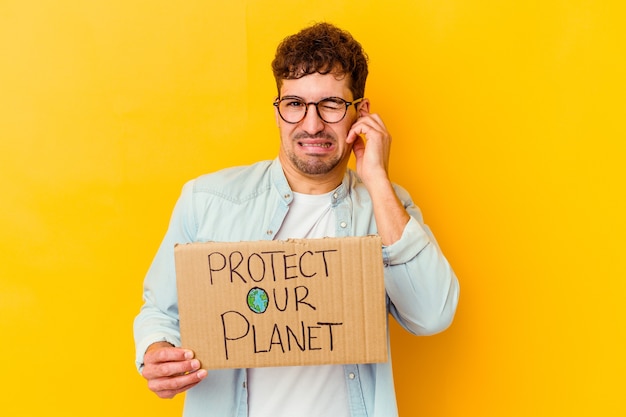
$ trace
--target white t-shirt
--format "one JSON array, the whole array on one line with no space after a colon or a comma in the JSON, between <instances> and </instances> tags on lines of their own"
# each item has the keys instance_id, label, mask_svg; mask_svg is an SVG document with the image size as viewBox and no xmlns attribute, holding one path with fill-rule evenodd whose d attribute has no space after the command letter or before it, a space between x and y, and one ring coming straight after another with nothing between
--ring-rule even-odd
<instances>
[{"instance_id":1,"label":"white t-shirt","mask_svg":"<svg viewBox=\"0 0 626 417\"><path fill-rule=\"evenodd\" d=\"M248 417L318 417L322 416L349 417L348 398L343 366L339 365L316 366L269 367L248 369ZM335 217L331 208L331 197L333 192L321 195L313 195L294 193L294 200L290 205L288 214L275 239L283 240L289 238L318 238L335 236Z\"/></svg>"}]
</instances>

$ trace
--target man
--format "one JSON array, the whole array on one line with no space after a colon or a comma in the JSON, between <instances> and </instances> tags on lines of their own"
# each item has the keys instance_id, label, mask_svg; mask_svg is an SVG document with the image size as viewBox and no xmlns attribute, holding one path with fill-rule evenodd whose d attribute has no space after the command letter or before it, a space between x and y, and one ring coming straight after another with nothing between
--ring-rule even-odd
<instances>
[{"instance_id":1,"label":"man","mask_svg":"<svg viewBox=\"0 0 626 417\"><path fill-rule=\"evenodd\" d=\"M388 310L405 329L417 335L428 335L444 330L452 322L458 299L458 281L407 192L390 182L387 171L391 137L379 115L370 113L370 102L364 95L368 58L350 34L326 23L320 23L287 38L279 46L272 66L279 94L274 103L276 120L280 133L280 149L276 159L205 175L186 184L174 210L169 228L145 279L144 290L145 303L135 321L137 365L152 391L166 399L186 391L184 416L283 416L384 417L397 415L391 363L245 369L203 370L193 352L180 346L173 248L176 243L355 236L377 234L381 237ZM356 157L356 173L346 167L352 152Z\"/></svg>"}]
</instances>

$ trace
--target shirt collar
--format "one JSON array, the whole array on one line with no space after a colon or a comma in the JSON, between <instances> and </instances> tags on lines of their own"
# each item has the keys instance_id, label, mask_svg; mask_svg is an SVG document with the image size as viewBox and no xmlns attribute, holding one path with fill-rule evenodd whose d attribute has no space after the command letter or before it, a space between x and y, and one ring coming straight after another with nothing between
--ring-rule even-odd
<instances>
[{"instance_id":1,"label":"shirt collar","mask_svg":"<svg viewBox=\"0 0 626 417\"><path fill-rule=\"evenodd\" d=\"M272 181L280 196L284 203L289 204L293 199L293 193L286 178L278 157L275 157L270 168L272 176ZM341 183L335 190L331 197L333 205L334 204L342 200L347 196L351 179L350 170L347 170Z\"/></svg>"}]
</instances>

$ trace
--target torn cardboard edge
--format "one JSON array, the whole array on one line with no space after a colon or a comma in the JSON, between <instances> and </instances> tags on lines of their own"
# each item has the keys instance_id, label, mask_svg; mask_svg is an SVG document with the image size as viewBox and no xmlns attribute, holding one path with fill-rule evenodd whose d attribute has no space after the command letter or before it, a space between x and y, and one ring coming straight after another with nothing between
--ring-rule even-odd
<instances>
[{"instance_id":1,"label":"torn cardboard edge","mask_svg":"<svg viewBox=\"0 0 626 417\"><path fill-rule=\"evenodd\" d=\"M209 242L175 245L175 256L181 337L183 346L193 350L205 369L386 362L387 358L387 321L381 239L377 236L242 242Z\"/></svg>"}]
</instances>

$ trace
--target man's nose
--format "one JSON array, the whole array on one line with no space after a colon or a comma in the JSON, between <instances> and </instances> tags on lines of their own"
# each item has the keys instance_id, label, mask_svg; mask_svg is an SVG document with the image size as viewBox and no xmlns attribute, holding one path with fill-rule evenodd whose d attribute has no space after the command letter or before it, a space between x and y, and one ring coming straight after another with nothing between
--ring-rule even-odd
<instances>
[{"instance_id":1,"label":"man's nose","mask_svg":"<svg viewBox=\"0 0 626 417\"><path fill-rule=\"evenodd\" d=\"M320 117L315 103L307 103L307 112L304 118L301 123L302 128L310 134L314 134L322 131L325 127L324 121Z\"/></svg>"}]
</instances>

